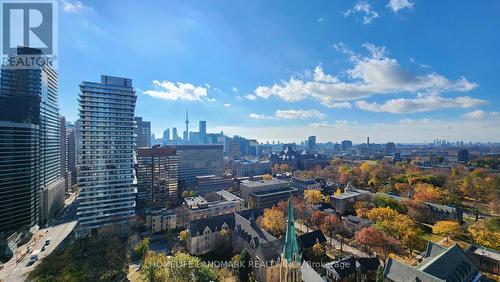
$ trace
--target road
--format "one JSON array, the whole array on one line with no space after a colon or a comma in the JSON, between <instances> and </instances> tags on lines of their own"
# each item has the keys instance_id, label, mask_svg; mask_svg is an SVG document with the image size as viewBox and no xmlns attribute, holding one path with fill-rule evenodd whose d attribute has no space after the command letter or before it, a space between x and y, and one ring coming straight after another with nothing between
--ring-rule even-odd
<instances>
[{"instance_id":1,"label":"road","mask_svg":"<svg viewBox=\"0 0 500 282\"><path fill-rule=\"evenodd\" d=\"M61 243L74 229L77 223L76 214L77 206L76 193L75 193L65 200L65 210L61 216L46 228L39 230L27 244L33 244L30 250L38 250L42 248L47 238L51 238L51 243L47 246L46 250L40 253L39 260L32 265L27 266L30 256L28 253L21 261L16 263L16 255L8 262L4 264L4 268L0 271L0 282L21 281L26 281L25 277L39 262L42 259L56 249Z\"/></svg>"},{"instance_id":2,"label":"road","mask_svg":"<svg viewBox=\"0 0 500 282\"><path fill-rule=\"evenodd\" d=\"M350 246L346 244L342 244L342 252L346 252L358 257L371 257L368 254L356 248ZM340 242L334 238L331 238L325 235L328 244L332 247L338 250L340 250L340 246L341 246ZM307 229L305 225L295 222L295 228L304 233L306 233Z\"/></svg>"}]
</instances>

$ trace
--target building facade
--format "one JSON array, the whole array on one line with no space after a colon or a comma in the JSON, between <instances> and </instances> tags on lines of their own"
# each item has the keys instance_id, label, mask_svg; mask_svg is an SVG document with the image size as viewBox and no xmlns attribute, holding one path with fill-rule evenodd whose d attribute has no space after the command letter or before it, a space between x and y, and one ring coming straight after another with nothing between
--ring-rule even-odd
<instances>
[{"instance_id":1,"label":"building facade","mask_svg":"<svg viewBox=\"0 0 500 282\"><path fill-rule=\"evenodd\" d=\"M222 174L224 170L223 149L223 145L177 145L172 146L177 149L177 153L179 161L179 181L182 186L193 184L196 176L213 175L218 175Z\"/></svg>"},{"instance_id":2,"label":"building facade","mask_svg":"<svg viewBox=\"0 0 500 282\"><path fill-rule=\"evenodd\" d=\"M57 87L58 83L57 73L47 65L42 67L26 69L2 69L0 81L0 156L0 225L0 237L7 236L21 229L26 230L38 224L45 224L49 218L41 212L58 207L44 205L45 201L39 200L46 193L56 191L64 179L61 174L60 143L60 128ZM40 55L41 51L37 49L18 47L17 55Z\"/></svg>"},{"instance_id":3,"label":"building facade","mask_svg":"<svg viewBox=\"0 0 500 282\"><path fill-rule=\"evenodd\" d=\"M244 201L240 198L226 191L222 190L203 197L199 196L186 198L185 201L181 207L174 209L154 209L146 212L146 227L153 232L160 232L165 230L183 228L187 227L191 221L218 216L221 215L240 211L244 209Z\"/></svg>"},{"instance_id":4,"label":"building facade","mask_svg":"<svg viewBox=\"0 0 500 282\"><path fill-rule=\"evenodd\" d=\"M149 121L145 121L140 117L135 117L136 126L135 130L136 138L136 144L137 148L146 148L151 147L151 141L152 143L151 136L151 122Z\"/></svg>"},{"instance_id":5,"label":"building facade","mask_svg":"<svg viewBox=\"0 0 500 282\"><path fill-rule=\"evenodd\" d=\"M100 83L83 81L80 85L79 103L80 127L78 150L78 184L80 189L78 214L78 223L77 236L86 236L108 231L122 233L128 232L128 222L134 214L135 203L134 170L133 158L135 143L134 129L135 125L134 118L136 95L131 79L102 75Z\"/></svg>"},{"instance_id":6,"label":"building facade","mask_svg":"<svg viewBox=\"0 0 500 282\"><path fill-rule=\"evenodd\" d=\"M139 207L150 206L166 206L168 202L176 202L178 197L178 160L176 148L171 147L163 147L155 146L151 148L139 148L137 151L137 184L138 192L137 199Z\"/></svg>"}]
</instances>

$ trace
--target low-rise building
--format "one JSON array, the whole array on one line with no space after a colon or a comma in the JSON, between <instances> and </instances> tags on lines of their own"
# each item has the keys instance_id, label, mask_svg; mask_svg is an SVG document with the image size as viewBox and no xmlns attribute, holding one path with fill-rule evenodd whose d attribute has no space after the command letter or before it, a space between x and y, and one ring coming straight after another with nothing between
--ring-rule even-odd
<instances>
[{"instance_id":1,"label":"low-rise building","mask_svg":"<svg viewBox=\"0 0 500 282\"><path fill-rule=\"evenodd\" d=\"M259 181L245 180L241 181L240 186L241 197L246 201L248 201L250 193L281 188L288 188L290 184L286 181L273 178L269 180L257 180Z\"/></svg>"},{"instance_id":2,"label":"low-rise building","mask_svg":"<svg viewBox=\"0 0 500 282\"><path fill-rule=\"evenodd\" d=\"M269 161L262 161L242 160L236 160L232 162L232 169L234 177L243 177L259 175L272 173L272 163Z\"/></svg>"},{"instance_id":3,"label":"low-rise building","mask_svg":"<svg viewBox=\"0 0 500 282\"><path fill-rule=\"evenodd\" d=\"M196 176L193 191L197 192L198 195L203 195L207 193L223 190L229 189L234 182L232 175L228 174L223 174L221 175L216 175Z\"/></svg>"},{"instance_id":4,"label":"low-rise building","mask_svg":"<svg viewBox=\"0 0 500 282\"><path fill-rule=\"evenodd\" d=\"M270 208L279 202L287 199L291 192L293 195L297 195L298 191L295 189L287 187L283 187L281 188L270 189L253 192L252 191L249 195L247 203L249 208L256 208L261 209L266 208Z\"/></svg>"},{"instance_id":5,"label":"low-rise building","mask_svg":"<svg viewBox=\"0 0 500 282\"><path fill-rule=\"evenodd\" d=\"M335 209L339 213L343 215L348 213L352 213L354 210L354 205L357 201L370 199L372 193L368 191L359 189L355 189L353 185L349 182L343 192L340 191L340 189L333 195L330 196L330 201L331 207Z\"/></svg>"},{"instance_id":6,"label":"low-rise building","mask_svg":"<svg viewBox=\"0 0 500 282\"><path fill-rule=\"evenodd\" d=\"M153 209L146 211L146 227L150 229L153 232L158 232L171 229L186 228L190 221L231 213L240 211L244 209L244 200L227 191L222 190L208 194L203 197L199 196L186 198L182 206L174 209Z\"/></svg>"},{"instance_id":7,"label":"low-rise building","mask_svg":"<svg viewBox=\"0 0 500 282\"><path fill-rule=\"evenodd\" d=\"M214 250L222 236L222 230L231 234L232 245L237 253L246 248L251 256L254 267L254 275L258 281L279 281L280 274L278 262L283 246L282 242L256 225L254 214L242 213L232 213L203 219L190 222L188 229L187 227L186 246L189 253L193 255L201 255Z\"/></svg>"},{"instance_id":8,"label":"low-rise building","mask_svg":"<svg viewBox=\"0 0 500 282\"><path fill-rule=\"evenodd\" d=\"M450 247L445 247L429 242L426 250L423 254L424 260L415 266L412 266L393 258L389 258L385 266L384 275L384 281L392 281L396 282L403 281L420 281L427 282L454 281L458 282L481 281L482 276L478 269L470 259L466 255L459 245L454 245Z\"/></svg>"},{"instance_id":9,"label":"low-rise building","mask_svg":"<svg viewBox=\"0 0 500 282\"><path fill-rule=\"evenodd\" d=\"M350 281L357 282L376 281L376 273L380 265L379 259L375 257L361 258L348 257L343 259L326 263L323 267L326 272L326 281L341 281L345 282Z\"/></svg>"},{"instance_id":10,"label":"low-rise building","mask_svg":"<svg viewBox=\"0 0 500 282\"><path fill-rule=\"evenodd\" d=\"M487 272L495 274L500 275L500 252L492 249L477 245L472 245L465 251L467 255L481 271Z\"/></svg>"},{"instance_id":11,"label":"low-rise building","mask_svg":"<svg viewBox=\"0 0 500 282\"><path fill-rule=\"evenodd\" d=\"M294 177L290 183L290 187L297 189L300 195L303 195L305 190L321 190L321 183L313 179L306 179L298 178Z\"/></svg>"}]
</instances>

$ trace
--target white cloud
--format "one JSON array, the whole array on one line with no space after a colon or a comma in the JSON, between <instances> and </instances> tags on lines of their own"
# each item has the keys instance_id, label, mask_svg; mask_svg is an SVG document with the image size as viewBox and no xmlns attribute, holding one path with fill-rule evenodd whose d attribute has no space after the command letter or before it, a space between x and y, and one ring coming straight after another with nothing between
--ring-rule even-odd
<instances>
[{"instance_id":1,"label":"white cloud","mask_svg":"<svg viewBox=\"0 0 500 282\"><path fill-rule=\"evenodd\" d=\"M249 100L256 100L257 98L258 97L252 94L247 94L249 95L245 95L244 97Z\"/></svg>"},{"instance_id":2,"label":"white cloud","mask_svg":"<svg viewBox=\"0 0 500 282\"><path fill-rule=\"evenodd\" d=\"M315 118L319 118L321 119L326 117L326 115L316 110L301 110L303 109L297 110L291 109L289 110L277 110L275 114L275 117L279 119L298 119Z\"/></svg>"},{"instance_id":3,"label":"white cloud","mask_svg":"<svg viewBox=\"0 0 500 282\"><path fill-rule=\"evenodd\" d=\"M364 24L368 24L372 23L374 19L379 17L378 13L372 9L371 5L366 1L358 1L353 8L347 10L347 11L343 12L344 17L347 17L352 15L356 16L357 14L361 14L362 16L362 23Z\"/></svg>"},{"instance_id":4,"label":"white cloud","mask_svg":"<svg viewBox=\"0 0 500 282\"><path fill-rule=\"evenodd\" d=\"M258 120L267 119L273 119L273 117L272 116L268 116L261 114L260 114L253 113L249 114L249 117L253 119L260 119Z\"/></svg>"},{"instance_id":5,"label":"white cloud","mask_svg":"<svg viewBox=\"0 0 500 282\"><path fill-rule=\"evenodd\" d=\"M234 87L232 87L232 91L234 92L238 92L238 88Z\"/></svg>"},{"instance_id":6,"label":"white cloud","mask_svg":"<svg viewBox=\"0 0 500 282\"><path fill-rule=\"evenodd\" d=\"M224 107L231 107L231 104L227 103L226 104L225 102Z\"/></svg>"},{"instance_id":7,"label":"white cloud","mask_svg":"<svg viewBox=\"0 0 500 282\"><path fill-rule=\"evenodd\" d=\"M339 51L347 55L354 66L346 71L347 79L342 79L332 74L326 74L320 64L312 71L305 71L305 78L292 77L288 80L268 86L260 86L255 89L254 93L247 95L246 98L252 100L259 98L265 99L274 96L288 102L296 102L311 98L318 101L326 107L339 108L338 102L352 101L380 94L408 93L412 94L423 93L436 93L458 91L465 92L476 88L477 84L470 82L464 77L460 77L456 80L451 80L440 74L432 72L422 74L409 71L401 66L396 59L391 58L386 54L385 47L378 47L371 44L363 45L370 55L364 56L355 53L340 43L333 46ZM346 103L341 105L348 107Z\"/></svg>"},{"instance_id":8,"label":"white cloud","mask_svg":"<svg viewBox=\"0 0 500 282\"><path fill-rule=\"evenodd\" d=\"M362 100L355 103L357 107L363 110L373 112L404 113L427 112L441 109L454 108L470 108L485 104L488 102L486 100L478 99L467 96L463 96L454 98L447 98L435 95L427 95L413 99L400 98L388 100L381 104L374 102L372 103Z\"/></svg>"},{"instance_id":9,"label":"white cloud","mask_svg":"<svg viewBox=\"0 0 500 282\"><path fill-rule=\"evenodd\" d=\"M409 9L413 8L414 4L414 3L409 0L390 0L388 4L387 5L394 13L398 13L398 11L405 9Z\"/></svg>"},{"instance_id":10,"label":"white cloud","mask_svg":"<svg viewBox=\"0 0 500 282\"><path fill-rule=\"evenodd\" d=\"M176 83L168 81L162 81L154 80L153 83L155 89L151 90L147 90L142 93L146 94L150 96L167 100L177 100L200 101L204 100L206 101L213 102L216 100L213 98L209 98L207 92L208 88L200 86L195 86L189 83L176 82Z\"/></svg>"},{"instance_id":11,"label":"white cloud","mask_svg":"<svg viewBox=\"0 0 500 282\"><path fill-rule=\"evenodd\" d=\"M317 118L322 119L326 117L326 115L316 110L305 110L301 109L297 110L293 109L288 109L290 110L277 110L273 116L268 116L261 114L251 113L248 117L255 119L302 119Z\"/></svg>"},{"instance_id":12,"label":"white cloud","mask_svg":"<svg viewBox=\"0 0 500 282\"><path fill-rule=\"evenodd\" d=\"M498 117L500 117L500 113L498 112L488 112L481 110L477 110L469 112L468 112L462 115L462 117L467 119L478 120L486 118L495 119Z\"/></svg>"},{"instance_id":13,"label":"white cloud","mask_svg":"<svg viewBox=\"0 0 500 282\"><path fill-rule=\"evenodd\" d=\"M345 120L337 120L333 123L324 122L318 123L310 123L309 125L314 128L333 128L346 127L349 125L355 125L358 123L356 122L352 122Z\"/></svg>"},{"instance_id":14,"label":"white cloud","mask_svg":"<svg viewBox=\"0 0 500 282\"><path fill-rule=\"evenodd\" d=\"M83 3L80 1L73 1L75 2L67 1L62 1L62 7L65 12L74 13L76 13L82 10L84 7Z\"/></svg>"},{"instance_id":15,"label":"white cloud","mask_svg":"<svg viewBox=\"0 0 500 282\"><path fill-rule=\"evenodd\" d=\"M320 19L319 17L317 21L320 22L322 22L326 19L324 17L320 17Z\"/></svg>"},{"instance_id":16,"label":"white cloud","mask_svg":"<svg viewBox=\"0 0 500 282\"><path fill-rule=\"evenodd\" d=\"M418 124L423 125L427 125L435 123L438 123L439 121L432 119L427 118L419 119L408 119L410 118L406 119L399 120L399 123L404 124L413 125Z\"/></svg>"}]
</instances>

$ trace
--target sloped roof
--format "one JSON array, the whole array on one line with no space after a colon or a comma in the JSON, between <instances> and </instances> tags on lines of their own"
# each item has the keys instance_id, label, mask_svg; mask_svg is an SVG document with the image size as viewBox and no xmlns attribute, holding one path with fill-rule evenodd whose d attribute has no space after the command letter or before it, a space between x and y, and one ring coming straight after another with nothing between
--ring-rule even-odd
<instances>
[{"instance_id":1,"label":"sloped roof","mask_svg":"<svg viewBox=\"0 0 500 282\"><path fill-rule=\"evenodd\" d=\"M188 231L192 236L197 236L195 235L199 232L201 235L207 226L213 231L216 230L220 230L224 223L226 223L230 229L234 228L234 224L235 222L233 214L225 214L217 216L196 220L189 222Z\"/></svg>"},{"instance_id":2,"label":"sloped roof","mask_svg":"<svg viewBox=\"0 0 500 282\"><path fill-rule=\"evenodd\" d=\"M304 261L301 266L301 277L303 282L320 282L325 281L306 261Z\"/></svg>"},{"instance_id":3,"label":"sloped roof","mask_svg":"<svg viewBox=\"0 0 500 282\"><path fill-rule=\"evenodd\" d=\"M357 258L356 261L357 267L358 265L362 266L363 269L367 271L373 271L377 270L380 265L380 262L378 258L374 257L364 257L360 258Z\"/></svg>"},{"instance_id":4,"label":"sloped roof","mask_svg":"<svg viewBox=\"0 0 500 282\"><path fill-rule=\"evenodd\" d=\"M473 264L458 245L455 245L438 254L430 260L426 260L418 266L420 270L433 276L448 281L469 281L476 275L478 271L477 267Z\"/></svg>"},{"instance_id":5,"label":"sloped roof","mask_svg":"<svg viewBox=\"0 0 500 282\"><path fill-rule=\"evenodd\" d=\"M321 230L315 230L308 233L303 234L297 237L298 242L302 249L308 249L313 247L316 242L318 242L321 244L325 242L326 242L326 238Z\"/></svg>"}]
</instances>

